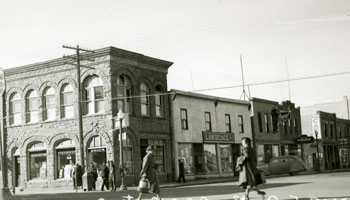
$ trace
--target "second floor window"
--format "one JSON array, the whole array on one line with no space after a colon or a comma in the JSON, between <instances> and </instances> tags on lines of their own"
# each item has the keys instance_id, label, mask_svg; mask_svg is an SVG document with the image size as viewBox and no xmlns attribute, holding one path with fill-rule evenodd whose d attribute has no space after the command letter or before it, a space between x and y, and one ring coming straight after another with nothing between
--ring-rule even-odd
<instances>
[{"instance_id":1,"label":"second floor window","mask_svg":"<svg viewBox=\"0 0 350 200\"><path fill-rule=\"evenodd\" d=\"M163 117L163 105L162 90L160 86L158 86L160 85L156 86L155 91L155 100L156 116L159 117Z\"/></svg>"},{"instance_id":2,"label":"second floor window","mask_svg":"<svg viewBox=\"0 0 350 200\"><path fill-rule=\"evenodd\" d=\"M29 90L26 95L26 122L29 123L33 123L38 121L38 107L37 92L33 90Z\"/></svg>"},{"instance_id":3,"label":"second floor window","mask_svg":"<svg viewBox=\"0 0 350 200\"><path fill-rule=\"evenodd\" d=\"M141 82L140 88L140 92L141 108L141 115L146 116L150 115L149 114L149 89L146 84L142 83Z\"/></svg>"},{"instance_id":4,"label":"second floor window","mask_svg":"<svg viewBox=\"0 0 350 200\"><path fill-rule=\"evenodd\" d=\"M71 85L70 84L66 84L62 87L60 96L61 104L61 117L64 118L70 118L74 117L74 107L73 102L74 104L73 95L73 89Z\"/></svg>"},{"instance_id":5,"label":"second floor window","mask_svg":"<svg viewBox=\"0 0 350 200\"><path fill-rule=\"evenodd\" d=\"M269 119L268 114L264 114L264 117L265 129L267 133L270 132L269 127Z\"/></svg>"},{"instance_id":6,"label":"second floor window","mask_svg":"<svg viewBox=\"0 0 350 200\"><path fill-rule=\"evenodd\" d=\"M10 125L16 125L21 123L21 99L19 94L17 93L15 93L11 95L10 100L9 111L10 119L9 121Z\"/></svg>"},{"instance_id":7,"label":"second floor window","mask_svg":"<svg viewBox=\"0 0 350 200\"><path fill-rule=\"evenodd\" d=\"M238 119L239 133L244 133L244 124L243 117L244 116L240 115L239 114Z\"/></svg>"},{"instance_id":8,"label":"second floor window","mask_svg":"<svg viewBox=\"0 0 350 200\"><path fill-rule=\"evenodd\" d=\"M88 80L85 85L85 91L84 96L86 104L85 106L86 110L85 114L103 113L104 112L103 89L103 84L102 79L96 76L94 76Z\"/></svg>"},{"instance_id":9,"label":"second floor window","mask_svg":"<svg viewBox=\"0 0 350 200\"><path fill-rule=\"evenodd\" d=\"M187 111L186 109L182 109L180 110L181 120L181 126L182 130L188 130L188 120Z\"/></svg>"},{"instance_id":10,"label":"second floor window","mask_svg":"<svg viewBox=\"0 0 350 200\"><path fill-rule=\"evenodd\" d=\"M212 131L211 119L210 112L205 112L205 130L208 131Z\"/></svg>"},{"instance_id":11,"label":"second floor window","mask_svg":"<svg viewBox=\"0 0 350 200\"><path fill-rule=\"evenodd\" d=\"M229 114L225 114L225 124L226 132L229 133L231 132L231 122L230 115Z\"/></svg>"},{"instance_id":12,"label":"second floor window","mask_svg":"<svg viewBox=\"0 0 350 200\"><path fill-rule=\"evenodd\" d=\"M261 113L259 111L258 114L258 124L259 132L263 132L262 117Z\"/></svg>"},{"instance_id":13,"label":"second floor window","mask_svg":"<svg viewBox=\"0 0 350 200\"><path fill-rule=\"evenodd\" d=\"M56 116L56 110L55 95L55 91L52 87L48 87L44 90L43 97L43 120L55 120Z\"/></svg>"},{"instance_id":14,"label":"second floor window","mask_svg":"<svg viewBox=\"0 0 350 200\"><path fill-rule=\"evenodd\" d=\"M121 109L126 113L131 113L132 111L132 105L130 95L131 97L131 85L129 79L124 75L122 75L118 78L117 83L117 98L118 112L120 108Z\"/></svg>"}]
</instances>

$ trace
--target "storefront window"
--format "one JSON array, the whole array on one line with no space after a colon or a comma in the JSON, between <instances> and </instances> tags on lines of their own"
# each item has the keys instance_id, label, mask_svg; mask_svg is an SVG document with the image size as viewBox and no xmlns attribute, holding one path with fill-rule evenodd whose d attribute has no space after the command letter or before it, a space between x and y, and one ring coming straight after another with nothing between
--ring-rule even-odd
<instances>
[{"instance_id":1,"label":"storefront window","mask_svg":"<svg viewBox=\"0 0 350 200\"><path fill-rule=\"evenodd\" d=\"M232 149L231 145L219 145L220 151L221 169L222 173L234 172L233 171L233 164L232 153Z\"/></svg>"},{"instance_id":2,"label":"storefront window","mask_svg":"<svg viewBox=\"0 0 350 200\"><path fill-rule=\"evenodd\" d=\"M218 163L217 158L216 145L214 144L204 144L204 157L205 171L208 173L217 173L218 171Z\"/></svg>"},{"instance_id":3,"label":"storefront window","mask_svg":"<svg viewBox=\"0 0 350 200\"><path fill-rule=\"evenodd\" d=\"M187 174L194 174L194 168L192 152L192 145L190 144L178 144L178 158L179 158L183 159L184 163L184 173Z\"/></svg>"},{"instance_id":4,"label":"storefront window","mask_svg":"<svg viewBox=\"0 0 350 200\"><path fill-rule=\"evenodd\" d=\"M38 143L36 143L32 144L28 150L29 156L30 175L30 179L45 179L47 176L47 163L46 146L44 143L40 142Z\"/></svg>"},{"instance_id":5,"label":"storefront window","mask_svg":"<svg viewBox=\"0 0 350 200\"><path fill-rule=\"evenodd\" d=\"M75 143L71 140L66 140L61 142L55 147L56 151L57 163L56 161L57 171L57 178L71 179L70 178L72 177L70 176L72 168L76 161L75 148Z\"/></svg>"},{"instance_id":6,"label":"storefront window","mask_svg":"<svg viewBox=\"0 0 350 200\"><path fill-rule=\"evenodd\" d=\"M277 145L273 145L272 148L272 156L274 157L278 157L279 155L279 146Z\"/></svg>"},{"instance_id":7,"label":"storefront window","mask_svg":"<svg viewBox=\"0 0 350 200\"><path fill-rule=\"evenodd\" d=\"M133 155L133 145L131 140L129 136L127 134L126 140L123 140L123 154L124 166L124 170L126 175L132 175L133 173Z\"/></svg>"},{"instance_id":8,"label":"storefront window","mask_svg":"<svg viewBox=\"0 0 350 200\"><path fill-rule=\"evenodd\" d=\"M258 165L262 165L265 164L264 159L264 145L259 145L261 144L257 145L257 157Z\"/></svg>"},{"instance_id":9,"label":"storefront window","mask_svg":"<svg viewBox=\"0 0 350 200\"><path fill-rule=\"evenodd\" d=\"M100 169L101 164L107 161L106 152L106 147L104 139L100 136L96 136L94 137L93 137L90 143L88 150L88 166L90 166L90 163L96 163L97 168Z\"/></svg>"},{"instance_id":10,"label":"storefront window","mask_svg":"<svg viewBox=\"0 0 350 200\"><path fill-rule=\"evenodd\" d=\"M163 173L165 173L165 147L164 149L165 144L165 140L158 139L148 140L143 139L139 142L141 143L140 149L141 147L141 153L142 159L146 154L146 150L147 146L152 145L155 147L154 153L154 157L156 162L158 165L158 172Z\"/></svg>"}]
</instances>

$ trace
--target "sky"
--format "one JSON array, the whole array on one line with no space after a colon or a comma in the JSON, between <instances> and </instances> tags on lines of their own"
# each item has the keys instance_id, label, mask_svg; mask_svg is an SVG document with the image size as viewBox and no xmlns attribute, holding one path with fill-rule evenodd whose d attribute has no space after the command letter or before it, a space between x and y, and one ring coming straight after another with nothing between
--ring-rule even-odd
<instances>
[{"instance_id":1,"label":"sky","mask_svg":"<svg viewBox=\"0 0 350 200\"><path fill-rule=\"evenodd\" d=\"M72 54L72 51L62 48L63 44L80 46L90 49L96 49L112 46L173 62L168 74L168 89L176 89L188 91L199 91L206 94L238 99L242 96L242 76L240 60L241 55L245 84L250 86L245 88L248 96L278 101L290 100L301 107L322 103L342 101L343 96L350 96L350 1L346 0L186 0L63 0L0 0L0 67L4 69L58 58L65 54ZM253 83L261 83L323 75L345 73L341 75L290 82L290 91L287 82L283 82L259 85ZM227 89L204 90L223 87Z\"/></svg>"}]
</instances>

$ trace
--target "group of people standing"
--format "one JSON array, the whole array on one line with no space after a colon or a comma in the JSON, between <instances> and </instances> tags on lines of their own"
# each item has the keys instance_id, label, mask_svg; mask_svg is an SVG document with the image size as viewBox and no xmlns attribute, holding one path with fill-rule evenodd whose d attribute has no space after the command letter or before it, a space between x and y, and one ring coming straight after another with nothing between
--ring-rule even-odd
<instances>
[{"instance_id":1,"label":"group of people standing","mask_svg":"<svg viewBox=\"0 0 350 200\"><path fill-rule=\"evenodd\" d=\"M102 179L101 191L104 191L105 186L107 190L115 191L117 187L116 186L116 168L113 162L114 161L109 161L108 164L104 161L98 170L95 163L91 163L89 168L88 169L87 173L88 179L88 190L96 190L96 182L98 177L98 173L99 173Z\"/></svg>"},{"instance_id":2,"label":"group of people standing","mask_svg":"<svg viewBox=\"0 0 350 200\"><path fill-rule=\"evenodd\" d=\"M259 190L257 186L261 183L257 179L257 160L255 152L252 147L250 138L243 138L242 143L241 156L237 159L236 170L240 173L239 178L239 186L243 189L245 189L245 199L249 200L249 193L252 189L262 196L266 195L264 191ZM161 200L160 193L160 187L158 177L157 178L158 165L155 159L154 154L155 146L148 146L146 150L146 155L143 159L141 173L140 171L141 180L147 179L149 183L149 188L147 192L140 191L139 195L137 200L141 200L144 193L152 193L156 194L157 199ZM107 163L105 162L101 165L100 170L100 175L103 181L101 188L103 192L106 185L107 190L116 191L116 168L112 160ZM92 178L91 188L88 190L96 190L96 182L98 175L98 170L95 163L92 163L88 169L88 176ZM178 182L182 181L185 182L184 169L184 164L182 159L179 159L179 175ZM74 179L75 173L79 173L80 169L78 163L73 171L73 175L74 187L76 187L77 180Z\"/></svg>"}]
</instances>

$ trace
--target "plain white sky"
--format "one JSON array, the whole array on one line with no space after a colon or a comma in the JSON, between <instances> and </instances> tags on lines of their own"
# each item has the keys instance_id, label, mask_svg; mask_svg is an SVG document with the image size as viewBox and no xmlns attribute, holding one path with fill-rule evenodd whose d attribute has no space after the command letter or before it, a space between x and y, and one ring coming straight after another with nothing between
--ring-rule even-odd
<instances>
[{"instance_id":1,"label":"plain white sky","mask_svg":"<svg viewBox=\"0 0 350 200\"><path fill-rule=\"evenodd\" d=\"M287 60L290 79L302 77L345 72L350 72L350 0L344 0L184 0L98 0L24 0L0 0L0 68L9 68L54 59L74 52L61 48L63 44L74 45L78 44L89 49L94 49L113 46L149 56L174 62L168 73L168 89L192 90L191 71L195 90L241 85L240 53L242 55L246 84L287 79L285 59ZM291 82L291 99L298 106L306 106L324 102L341 101L344 95L350 95L350 74L345 75ZM249 87L251 96L279 101L288 100L288 86L286 82ZM207 94L239 99L243 88L236 88L204 92Z\"/></svg>"}]
</instances>

